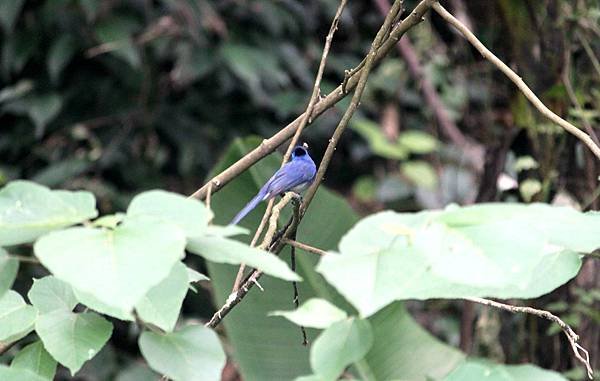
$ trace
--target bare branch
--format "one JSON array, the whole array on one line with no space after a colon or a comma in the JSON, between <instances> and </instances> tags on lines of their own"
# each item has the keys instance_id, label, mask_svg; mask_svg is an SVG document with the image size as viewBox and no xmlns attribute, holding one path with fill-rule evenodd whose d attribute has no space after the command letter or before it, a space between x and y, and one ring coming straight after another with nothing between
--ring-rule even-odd
<instances>
[{"instance_id":1,"label":"bare branch","mask_svg":"<svg viewBox=\"0 0 600 381\"><path fill-rule=\"evenodd\" d=\"M593 371L590 362L588 351L578 344L579 337L572 329L572 328L559 318L548 311L529 307L515 306L498 302L482 298L473 297L464 299L477 303L493 307L514 313L525 313L534 315L548 320L558 324L567 337L575 356L586 368L589 379L593 380Z\"/></svg>"},{"instance_id":2,"label":"bare branch","mask_svg":"<svg viewBox=\"0 0 600 381\"><path fill-rule=\"evenodd\" d=\"M600 158L600 147L596 145L590 136L575 126L551 111L535 94L520 77L481 43L473 33L442 6L436 2L432 6L435 11L450 24L456 28L482 55L482 56L493 64L509 78L541 114L573 135L586 145L599 160Z\"/></svg>"}]
</instances>

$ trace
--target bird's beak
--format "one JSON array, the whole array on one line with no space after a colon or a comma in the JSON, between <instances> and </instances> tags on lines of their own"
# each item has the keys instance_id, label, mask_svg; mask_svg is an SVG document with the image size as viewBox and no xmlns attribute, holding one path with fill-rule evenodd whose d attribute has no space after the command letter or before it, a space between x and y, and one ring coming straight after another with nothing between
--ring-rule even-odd
<instances>
[{"instance_id":1,"label":"bird's beak","mask_svg":"<svg viewBox=\"0 0 600 381\"><path fill-rule=\"evenodd\" d=\"M302 147L306 149L310 148L309 147L307 143L305 142L303 142Z\"/></svg>"}]
</instances>

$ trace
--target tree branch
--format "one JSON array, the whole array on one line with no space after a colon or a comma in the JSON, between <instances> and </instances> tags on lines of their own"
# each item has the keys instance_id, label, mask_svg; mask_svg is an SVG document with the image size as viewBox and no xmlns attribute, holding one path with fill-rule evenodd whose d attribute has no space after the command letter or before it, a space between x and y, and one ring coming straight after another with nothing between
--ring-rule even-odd
<instances>
[{"instance_id":1,"label":"tree branch","mask_svg":"<svg viewBox=\"0 0 600 381\"><path fill-rule=\"evenodd\" d=\"M219 190L228 183L261 159L271 153L288 139L293 136L296 130L299 126L304 113L297 118L277 133L270 138L263 141L260 146L256 148L232 165L210 180L214 184L213 193ZM422 18L436 0L422 0L415 8L409 16L392 29L387 39L377 51L373 62L378 62L386 56L405 32L420 22ZM315 104L313 113L310 117L307 123L309 125L320 115L333 106L347 95L347 91L353 89L358 83L358 76L362 69L354 72L347 78L345 91L342 90L342 85L338 86L335 90ZM209 182L200 188L190 196L202 200L206 197Z\"/></svg>"},{"instance_id":2,"label":"tree branch","mask_svg":"<svg viewBox=\"0 0 600 381\"><path fill-rule=\"evenodd\" d=\"M316 103L320 96L320 85L324 71L333 38L338 26L340 17L348 0L341 0L331 24L329 31L326 37L325 42L319 66L315 80L312 93L305 111L301 116L299 125L292 138L282 161L282 166L289 161L293 148L296 145L303 130L309 121ZM250 246L254 247L264 228L273 207L274 199L268 201L266 210L251 242ZM237 291L242 280L245 268L245 264L241 264L239 268L233 287L232 291Z\"/></svg>"},{"instance_id":3,"label":"tree branch","mask_svg":"<svg viewBox=\"0 0 600 381\"><path fill-rule=\"evenodd\" d=\"M454 27L481 53L484 58L488 60L493 64L509 78L541 114L573 135L586 145L599 160L600 158L600 147L596 145L590 136L575 126L551 111L535 94L520 77L481 43L473 33L442 6L436 2L431 7L445 20Z\"/></svg>"},{"instance_id":4,"label":"tree branch","mask_svg":"<svg viewBox=\"0 0 600 381\"><path fill-rule=\"evenodd\" d=\"M465 298L467 300L484 305L493 307L514 313L525 313L534 315L551 321L559 325L562 330L565 334L570 344L575 356L586 368L589 379L593 380L593 371L590 362L588 351L578 344L579 337L572 329L572 328L559 318L548 311L529 307L515 306L494 301L487 299L475 297Z\"/></svg>"}]
</instances>

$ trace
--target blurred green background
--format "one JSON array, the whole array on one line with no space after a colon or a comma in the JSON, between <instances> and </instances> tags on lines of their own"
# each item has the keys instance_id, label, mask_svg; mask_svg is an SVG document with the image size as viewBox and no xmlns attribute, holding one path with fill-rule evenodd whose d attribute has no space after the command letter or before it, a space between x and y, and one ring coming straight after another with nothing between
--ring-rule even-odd
<instances>
[{"instance_id":1,"label":"blurred green background","mask_svg":"<svg viewBox=\"0 0 600 381\"><path fill-rule=\"evenodd\" d=\"M90 190L97 196L101 213L123 210L133 195L145 189L159 188L189 194L198 189L235 137L273 135L302 112L308 102L325 37L338 4L334 1L166 0L0 0L0 185L22 177L56 188ZM394 51L373 71L360 108L335 155L324 183L345 197L362 216L386 208L407 211L492 200L536 201L570 205L584 210L598 209L600 164L571 136L541 117L516 90L513 85L435 14L429 14L424 22L407 34L423 77L432 85L451 124L458 127L459 139L451 138L423 91L424 86L402 53ZM589 132L600 132L600 3L596 0L450 0L442 2L502 59L515 69L551 109ZM561 337L544 323L521 315L500 320L500 313L476 311L468 304L443 301L408 304L412 313L431 333L470 353L512 363L534 362L549 369L569 371L574 365ZM600 365L600 264L587 260L578 278L536 302L560 314L575 326L598 369ZM345 71L360 63L382 21L381 1L350 1L334 40L321 88L325 95L341 82ZM347 99L321 116L303 135L318 163ZM113 364L112 375L121 352L136 352L135 343L124 334L112 341L110 360L98 356L92 363ZM206 289L185 304L188 316L203 318L211 315ZM79 376L84 380L107 379L92 370ZM405 7L410 10L418 2L406 0ZM580 380L580 369L568 374ZM232 367L230 381L238 377Z\"/></svg>"}]
</instances>

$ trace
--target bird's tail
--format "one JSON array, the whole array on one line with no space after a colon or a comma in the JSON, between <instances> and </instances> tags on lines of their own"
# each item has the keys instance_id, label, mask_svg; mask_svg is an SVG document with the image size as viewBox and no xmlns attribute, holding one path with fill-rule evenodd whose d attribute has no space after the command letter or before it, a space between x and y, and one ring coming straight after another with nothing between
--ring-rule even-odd
<instances>
[{"instance_id":1,"label":"bird's tail","mask_svg":"<svg viewBox=\"0 0 600 381\"><path fill-rule=\"evenodd\" d=\"M231 225L235 225L237 224L264 199L265 195L264 191L261 188L261 190L254 198L250 200L246 206L236 215L230 223Z\"/></svg>"}]
</instances>

